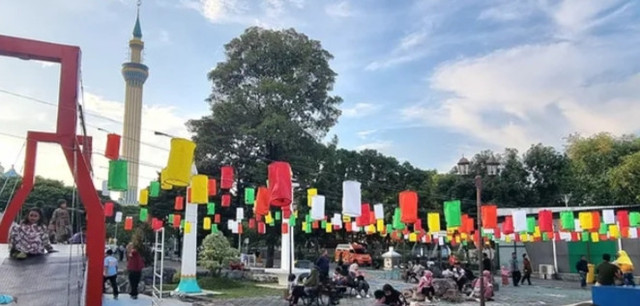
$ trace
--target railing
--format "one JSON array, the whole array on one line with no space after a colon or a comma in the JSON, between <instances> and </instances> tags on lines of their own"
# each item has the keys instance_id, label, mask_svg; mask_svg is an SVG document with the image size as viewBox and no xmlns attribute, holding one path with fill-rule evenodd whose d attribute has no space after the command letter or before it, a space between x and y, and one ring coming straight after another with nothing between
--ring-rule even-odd
<instances>
[{"instance_id":1,"label":"railing","mask_svg":"<svg viewBox=\"0 0 640 306\"><path fill-rule=\"evenodd\" d=\"M163 282L164 260L164 248L165 234L164 227L160 229L155 231L155 241L153 249L154 257L153 277L152 294L152 302L153 306L162 304L163 292ZM156 280L159 279L159 282Z\"/></svg>"}]
</instances>

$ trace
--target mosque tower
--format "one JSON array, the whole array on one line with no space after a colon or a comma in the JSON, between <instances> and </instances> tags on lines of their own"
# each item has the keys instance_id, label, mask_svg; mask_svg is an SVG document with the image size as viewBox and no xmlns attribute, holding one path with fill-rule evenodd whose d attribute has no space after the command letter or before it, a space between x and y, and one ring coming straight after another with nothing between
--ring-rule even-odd
<instances>
[{"instance_id":1,"label":"mosque tower","mask_svg":"<svg viewBox=\"0 0 640 306\"><path fill-rule=\"evenodd\" d=\"M130 52L130 60L122 65L122 74L126 83L125 98L125 109L124 116L122 156L128 161L128 178L129 190L122 195L124 204L133 204L137 202L139 170L140 141L141 133L141 118L143 86L148 76L148 67L142 63L142 52L144 45L139 18L140 1L138 1L138 6L136 19L132 38L129 42Z\"/></svg>"}]
</instances>

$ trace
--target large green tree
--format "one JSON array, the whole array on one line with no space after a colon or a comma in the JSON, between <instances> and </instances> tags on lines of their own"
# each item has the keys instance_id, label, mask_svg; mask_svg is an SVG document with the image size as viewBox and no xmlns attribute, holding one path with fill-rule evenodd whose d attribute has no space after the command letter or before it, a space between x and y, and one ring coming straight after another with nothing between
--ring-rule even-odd
<instances>
[{"instance_id":1,"label":"large green tree","mask_svg":"<svg viewBox=\"0 0 640 306\"><path fill-rule=\"evenodd\" d=\"M291 29L278 31L253 27L247 29L243 34L225 45L226 59L209 72L208 77L212 84L212 92L207 101L210 105L212 114L189 122L188 126L195 135L193 139L198 145L196 152L199 171L210 174L217 174L221 165L233 165L237 172L239 189L245 186L264 183L266 176L266 164L276 160L284 160L292 162L294 175L303 185L307 185L318 166L315 159L323 147L319 142L337 121L340 111L337 107L343 101L340 97L330 95L337 74L328 65L333 56L321 47L321 43ZM273 232L268 237L269 251L267 265L272 265L273 246L278 239L274 229L269 229Z\"/></svg>"},{"instance_id":2,"label":"large green tree","mask_svg":"<svg viewBox=\"0 0 640 306\"><path fill-rule=\"evenodd\" d=\"M542 144L532 145L524 155L523 159L524 167L529 175L531 190L531 200L539 206L553 206L563 203L563 196L569 192L571 182L570 171L570 161L566 155L549 146L543 146Z\"/></svg>"}]
</instances>

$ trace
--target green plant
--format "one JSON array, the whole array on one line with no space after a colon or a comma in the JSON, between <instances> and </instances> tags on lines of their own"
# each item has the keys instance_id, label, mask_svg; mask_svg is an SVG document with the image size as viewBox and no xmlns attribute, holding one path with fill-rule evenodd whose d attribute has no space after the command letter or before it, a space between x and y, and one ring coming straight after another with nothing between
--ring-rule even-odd
<instances>
[{"instance_id":1,"label":"green plant","mask_svg":"<svg viewBox=\"0 0 640 306\"><path fill-rule=\"evenodd\" d=\"M207 269L214 275L218 275L222 267L228 266L230 262L238 260L240 254L238 250L231 247L229 241L219 233L215 234L213 233L206 236L202 244L202 248L199 255L200 264Z\"/></svg>"}]
</instances>

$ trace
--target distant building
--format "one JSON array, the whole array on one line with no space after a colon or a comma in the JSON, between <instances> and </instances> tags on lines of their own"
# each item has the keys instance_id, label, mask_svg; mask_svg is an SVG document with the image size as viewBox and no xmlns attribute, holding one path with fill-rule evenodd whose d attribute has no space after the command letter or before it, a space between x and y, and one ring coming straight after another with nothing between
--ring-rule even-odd
<instances>
[{"instance_id":1,"label":"distant building","mask_svg":"<svg viewBox=\"0 0 640 306\"><path fill-rule=\"evenodd\" d=\"M4 168L0 165L0 176L4 177L5 178L14 178L21 177L17 172L14 167L14 165L12 165L10 169L6 172L4 172Z\"/></svg>"}]
</instances>

